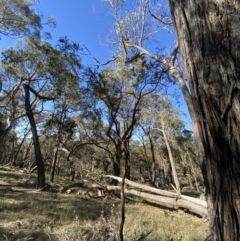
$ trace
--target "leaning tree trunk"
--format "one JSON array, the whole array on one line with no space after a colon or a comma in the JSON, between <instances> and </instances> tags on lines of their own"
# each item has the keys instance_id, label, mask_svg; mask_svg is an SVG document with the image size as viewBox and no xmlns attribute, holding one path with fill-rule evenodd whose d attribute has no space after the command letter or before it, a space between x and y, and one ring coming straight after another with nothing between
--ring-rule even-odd
<instances>
[{"instance_id":1,"label":"leaning tree trunk","mask_svg":"<svg viewBox=\"0 0 240 241\"><path fill-rule=\"evenodd\" d=\"M33 141L34 145L35 154L35 158L37 166L38 178L37 188L43 188L45 185L45 172L44 165L41 152L39 140L37 130L35 121L33 113L31 108L30 101L30 92L28 87L25 83L23 86L25 91L25 107L26 113L30 123L32 134Z\"/></svg>"},{"instance_id":2,"label":"leaning tree trunk","mask_svg":"<svg viewBox=\"0 0 240 241\"><path fill-rule=\"evenodd\" d=\"M161 129L163 136L163 138L167 148L169 159L172 171L172 176L174 181L175 187L179 195L181 194L181 190L180 183L178 179L176 168L176 167L173 156L172 150L169 142L168 139L167 135L165 131L164 121L162 119L161 121L162 127L162 131Z\"/></svg>"},{"instance_id":3,"label":"leaning tree trunk","mask_svg":"<svg viewBox=\"0 0 240 241\"><path fill-rule=\"evenodd\" d=\"M218 241L235 241L240 240L240 137L239 133L240 125L240 26L240 0L169 0L171 12L186 72L191 95L192 106L188 105L193 121L193 126L199 151L206 190L211 232L211 240Z\"/></svg>"}]
</instances>

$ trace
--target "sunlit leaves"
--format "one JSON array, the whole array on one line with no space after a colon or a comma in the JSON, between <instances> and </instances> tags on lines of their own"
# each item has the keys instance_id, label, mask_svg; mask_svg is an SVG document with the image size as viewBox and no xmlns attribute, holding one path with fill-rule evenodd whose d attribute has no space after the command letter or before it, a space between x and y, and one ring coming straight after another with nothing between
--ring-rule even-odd
<instances>
[{"instance_id":1,"label":"sunlit leaves","mask_svg":"<svg viewBox=\"0 0 240 241\"><path fill-rule=\"evenodd\" d=\"M21 118L24 114L24 96L23 85L26 84L33 90L30 96L31 108L33 110L35 117L39 116L39 120L43 121L43 110L47 110L53 106L53 103L49 104L45 104L45 100L48 99L54 100L54 102L66 102L69 108L75 108L79 103L79 76L82 68L80 54L80 47L75 43L70 42L67 38L61 38L56 48L47 42L32 38L26 38L22 41L18 41L16 47L4 50L2 54L1 68L0 71L3 83L1 101L2 105L0 110L12 118L11 119Z\"/></svg>"},{"instance_id":2,"label":"sunlit leaves","mask_svg":"<svg viewBox=\"0 0 240 241\"><path fill-rule=\"evenodd\" d=\"M167 12L165 5L167 5L167 1L163 0L154 1L148 0L144 0L124 1L124 4L120 1L104 0L104 2L108 2L110 10L114 18L115 22L114 30L116 34L116 38L113 42L121 44L121 39L127 42L141 46L148 40L158 33L162 29L166 29L171 25L171 21L169 12ZM114 38L113 36L110 37Z\"/></svg>"},{"instance_id":3,"label":"sunlit leaves","mask_svg":"<svg viewBox=\"0 0 240 241\"><path fill-rule=\"evenodd\" d=\"M60 39L59 43L57 47L52 47L49 43L30 38L26 38L23 42L19 42L17 50L12 48L5 50L2 54L3 58L2 65L6 74L17 81L21 78L30 81L34 84L37 80L43 88L44 81L47 81L47 86L49 86L48 92L52 95L66 95L68 90L75 88L78 84L79 72L82 67L79 52L79 46L75 43L71 43L66 38Z\"/></svg>"},{"instance_id":4,"label":"sunlit leaves","mask_svg":"<svg viewBox=\"0 0 240 241\"><path fill-rule=\"evenodd\" d=\"M22 36L26 35L30 35L30 34L40 30L42 26L41 25L41 19L39 15L33 10L32 6L38 2L39 1L35 1L17 0L1 0L0 3L0 34L12 37Z\"/></svg>"}]
</instances>

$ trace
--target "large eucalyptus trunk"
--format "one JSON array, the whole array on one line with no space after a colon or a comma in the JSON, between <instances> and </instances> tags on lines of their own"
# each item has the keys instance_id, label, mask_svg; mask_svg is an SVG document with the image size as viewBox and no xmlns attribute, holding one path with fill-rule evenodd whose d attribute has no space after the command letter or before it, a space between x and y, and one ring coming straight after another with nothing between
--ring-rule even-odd
<instances>
[{"instance_id":1,"label":"large eucalyptus trunk","mask_svg":"<svg viewBox=\"0 0 240 241\"><path fill-rule=\"evenodd\" d=\"M171 12L187 76L191 97L188 101L189 110L192 117L194 132L199 150L199 154L202 164L203 175L206 188L211 234L211 240L218 241L224 240L235 241L240 240L240 122L240 26L240 0L169 0Z\"/></svg>"}]
</instances>

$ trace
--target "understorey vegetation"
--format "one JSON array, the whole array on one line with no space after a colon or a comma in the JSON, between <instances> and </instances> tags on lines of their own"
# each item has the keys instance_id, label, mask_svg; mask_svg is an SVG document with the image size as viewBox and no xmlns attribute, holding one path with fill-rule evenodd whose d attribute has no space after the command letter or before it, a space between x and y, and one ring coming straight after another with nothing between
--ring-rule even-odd
<instances>
[{"instance_id":1,"label":"understorey vegetation","mask_svg":"<svg viewBox=\"0 0 240 241\"><path fill-rule=\"evenodd\" d=\"M56 176L55 185L49 185L45 191L38 191L36 188L37 179L36 174L28 174L20 172L18 168L5 169L0 169L0 193L1 197L0 204L1 211L0 230L0 239L5 241L12 240L31 240L82 241L92 241L107 240L112 241L119 240L120 206L121 205L119 196L110 192L105 192L103 196L99 198L97 189L88 183L83 186L64 188L73 184L68 177L62 176ZM204 240L208 234L208 220L180 209L174 208L168 208L161 205L157 205L135 196L128 196L126 203L126 224L124 228L124 236L125 240L150 240L154 241L181 240L191 241L195 240L200 241Z\"/></svg>"}]
</instances>

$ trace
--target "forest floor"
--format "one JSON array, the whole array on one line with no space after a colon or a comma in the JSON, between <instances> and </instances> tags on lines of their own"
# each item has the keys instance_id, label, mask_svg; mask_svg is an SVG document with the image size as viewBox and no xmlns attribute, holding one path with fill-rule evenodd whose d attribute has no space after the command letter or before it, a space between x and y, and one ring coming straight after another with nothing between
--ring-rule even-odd
<instances>
[{"instance_id":1,"label":"forest floor","mask_svg":"<svg viewBox=\"0 0 240 241\"><path fill-rule=\"evenodd\" d=\"M67 194L56 193L45 191L42 192L34 190L36 179L34 174L28 175L15 170L12 171L0 170L0 241L26 241L30 240L47 241L107 241L118 240L118 232L120 220L120 201L117 197L109 196L102 198L90 198L89 196L79 195L79 192L74 192ZM140 236L150 231L152 231L146 238L140 240L151 241L202 241L207 237L208 231L208 221L204 218L200 218L184 212L176 210L168 210L158 206L153 206L138 200L127 200L126 205L126 218L124 231L125 241L132 241L138 240ZM64 186L71 183L66 178L60 177L56 177L56 182Z\"/></svg>"}]
</instances>

